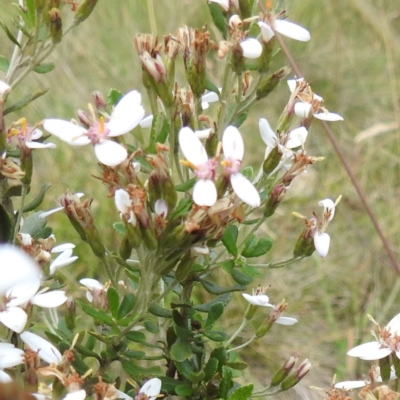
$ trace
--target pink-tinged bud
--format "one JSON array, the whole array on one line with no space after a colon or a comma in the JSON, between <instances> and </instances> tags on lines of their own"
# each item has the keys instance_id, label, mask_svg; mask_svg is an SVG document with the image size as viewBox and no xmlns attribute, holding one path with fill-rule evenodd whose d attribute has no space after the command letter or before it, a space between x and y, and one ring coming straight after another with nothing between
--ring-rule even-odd
<instances>
[{"instance_id":1,"label":"pink-tinged bud","mask_svg":"<svg viewBox=\"0 0 400 400\"><path fill-rule=\"evenodd\" d=\"M88 129L89 129L92 123L92 122L88 114L84 111L80 109L77 111L77 115L79 120L82 124L84 126Z\"/></svg>"},{"instance_id":2,"label":"pink-tinged bud","mask_svg":"<svg viewBox=\"0 0 400 400\"><path fill-rule=\"evenodd\" d=\"M103 110L106 108L107 104L103 95L100 91L94 91L92 94L93 99L95 104L95 107L98 109Z\"/></svg>"},{"instance_id":3,"label":"pink-tinged bud","mask_svg":"<svg viewBox=\"0 0 400 400\"><path fill-rule=\"evenodd\" d=\"M294 356L291 356L280 369L276 372L271 381L270 386L276 386L280 385L283 381L289 374L298 360L298 357Z\"/></svg>"},{"instance_id":4,"label":"pink-tinged bud","mask_svg":"<svg viewBox=\"0 0 400 400\"><path fill-rule=\"evenodd\" d=\"M263 211L265 217L267 218L274 214L274 213L282 200L286 192L286 188L284 184L279 184L273 188L268 198Z\"/></svg>"},{"instance_id":5,"label":"pink-tinged bud","mask_svg":"<svg viewBox=\"0 0 400 400\"><path fill-rule=\"evenodd\" d=\"M281 383L280 387L282 391L285 391L295 386L310 370L312 365L307 358L300 365L296 371L292 373Z\"/></svg>"},{"instance_id":6,"label":"pink-tinged bud","mask_svg":"<svg viewBox=\"0 0 400 400\"><path fill-rule=\"evenodd\" d=\"M312 255L315 250L314 239L313 240L317 227L317 222L315 218L309 220L305 219L306 226L303 230L296 243L293 252L294 257L307 257Z\"/></svg>"}]
</instances>

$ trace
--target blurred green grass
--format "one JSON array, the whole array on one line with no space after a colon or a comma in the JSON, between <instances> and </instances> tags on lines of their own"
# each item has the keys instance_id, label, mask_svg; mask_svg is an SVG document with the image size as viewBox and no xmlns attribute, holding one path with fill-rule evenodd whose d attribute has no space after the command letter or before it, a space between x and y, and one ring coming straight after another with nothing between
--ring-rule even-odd
<instances>
[{"instance_id":1,"label":"blurred green grass","mask_svg":"<svg viewBox=\"0 0 400 400\"><path fill-rule=\"evenodd\" d=\"M325 157L325 161L310 168L309 172L296 181L279 211L258 234L272 234L275 239L274 249L267 257L277 261L288 257L303 226L302 221L290 215L294 210L310 217L313 211L321 212L317 204L320 199L344 195L330 228L331 247L328 257L323 260L314 256L288 268L266 272L262 285L272 284L269 294L274 303L284 298L291 304L287 314L298 317L300 322L292 328L274 327L270 335L253 345L246 354L246 359L252 366L261 383L266 383L264 366L280 364L292 354L310 358L315 366L303 384L296 389L299 397L312 397L306 385L329 386L334 372L341 379L359 378L369 367L368 363L359 364L346 358L346 348L355 345L361 337L370 339L368 331L374 327L365 318L369 312L383 325L399 311L400 285L381 243L320 124L316 120L307 143L308 154ZM400 249L400 137L399 63L400 59L400 11L396 2L367 0L303 1L289 0L278 4L288 10L289 18L308 28L312 38L310 43L286 42L296 61L315 92L323 96L327 108L344 116L345 122L330 125L398 258ZM13 95L16 99L23 93L49 87L49 93L26 109L23 114L32 124L46 117L72 118L78 108L85 109L94 89L106 93L110 87L125 91L141 88L141 71L132 44L133 34L151 31L147 0L127 0L123 2L100 1L92 16L64 40L51 57L57 65L56 70L45 76L31 75ZM73 149L55 139L58 145L57 150L36 152L38 182L49 181L54 184L43 208L54 208L54 200L66 189L85 192L87 197L94 198L93 206L100 230L111 247L119 240L106 223L111 215L118 219L112 200L106 198L106 188L90 176L99 173L91 147ZM206 23L211 26L205 1L195 0L153 0L157 34L162 35L173 31L183 24L199 27ZM263 157L263 145L258 132L258 118L265 117L274 126L288 98L288 90L283 83L271 97L259 103L251 112L241 131L246 138L246 162L255 163ZM59 241L78 241L64 215L55 215L50 219ZM98 266L85 264L88 247L82 244L77 250L81 260L69 267L74 275L94 275ZM354 141L359 133L377 124L397 124L397 128L382 132L359 142ZM230 307L229 321L233 330L243 317L237 310L245 307L238 294L236 304ZM275 60L272 70L286 63L281 53ZM10 54L11 46L2 41L1 54ZM219 75L218 63L211 62L215 82ZM293 393L288 392L281 398L293 398Z\"/></svg>"}]
</instances>

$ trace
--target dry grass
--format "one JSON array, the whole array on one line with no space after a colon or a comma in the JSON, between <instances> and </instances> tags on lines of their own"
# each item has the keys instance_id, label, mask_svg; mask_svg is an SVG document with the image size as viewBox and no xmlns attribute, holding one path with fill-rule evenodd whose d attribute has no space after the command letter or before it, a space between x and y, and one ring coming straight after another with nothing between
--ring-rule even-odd
<instances>
[{"instance_id":1,"label":"dry grass","mask_svg":"<svg viewBox=\"0 0 400 400\"><path fill-rule=\"evenodd\" d=\"M332 241L329 256L324 260L314 256L292 267L266 272L263 284L272 284L270 295L275 302L284 297L291 303L289 314L297 316L301 323L287 329L275 327L270 335L247 351L246 360L250 363L261 382L265 382L265 367L282 363L292 353L313 359L314 368L307 378L306 385L328 386L335 372L342 378L355 378L357 373L368 371L368 362L356 370L356 363L346 359L346 349L368 334L371 325L366 320L366 314L371 313L382 325L399 312L400 286L383 247L321 126L315 122L308 143L308 154L325 157L325 161L318 164L294 186L279 212L264 229L277 237L271 259L278 261L290 254L303 223L290 215L294 210L307 215L318 210L317 202L322 198L344 196L330 229ZM400 251L400 140L399 136L400 116L399 70L400 56L400 15L396 2L363 0L301 1L288 0L285 4L291 19L308 27L313 39L307 44L288 42L289 47L305 76L311 82L316 93L323 95L328 108L344 116L346 121L332 125L336 138L367 196L397 257ZM106 92L111 86L125 91L140 87L140 69L131 44L134 33L150 31L150 20L147 14L147 2L143 0L101 1L91 18L63 43L52 57L59 67L46 77L32 76L23 89L50 87L50 93L27 109L26 114L32 122L51 116L71 118L77 108L84 108L94 89ZM115 212L111 200L105 198L106 190L89 177L97 172L91 149L71 149L61 143L56 151L42 152L38 168L39 180L54 182L51 195L54 199L66 188L75 191L83 191L95 199L94 204L100 227L110 242L117 240L101 217ZM180 1L153 0L158 35L167 33L185 23L199 27L208 19L204 0ZM258 135L258 118L262 116L275 123L289 94L283 84L277 93L254 109L242 130L247 137L247 159L253 162L250 154L257 153L259 158L261 140ZM56 235L62 240L76 240L62 215L53 218ZM77 274L93 272L95 266L87 266L82 261L73 267ZM361 132L376 125L375 134L357 142L355 138ZM230 307L232 329L241 318L236 308ZM316 396L303 386L297 390L297 397L307 398ZM88 249L83 245L77 250L84 261ZM285 63L282 55L275 60L276 68ZM214 62L213 75L218 76L218 68ZM45 206L51 208L54 204L50 199ZM0 51L5 54L10 50L4 47ZM293 392L282 397L293 398ZM387 123L392 127L385 131Z\"/></svg>"}]
</instances>

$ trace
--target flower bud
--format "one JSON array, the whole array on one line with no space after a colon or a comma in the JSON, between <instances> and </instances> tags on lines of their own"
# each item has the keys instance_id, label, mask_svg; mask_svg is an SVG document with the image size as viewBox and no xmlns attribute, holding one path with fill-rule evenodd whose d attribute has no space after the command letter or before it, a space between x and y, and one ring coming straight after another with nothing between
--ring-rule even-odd
<instances>
[{"instance_id":1,"label":"flower bud","mask_svg":"<svg viewBox=\"0 0 400 400\"><path fill-rule=\"evenodd\" d=\"M294 373L292 373L281 383L280 387L282 391L285 391L293 387L308 373L311 368L312 364L310 363L308 359L305 359Z\"/></svg>"},{"instance_id":2,"label":"flower bud","mask_svg":"<svg viewBox=\"0 0 400 400\"><path fill-rule=\"evenodd\" d=\"M389 356L379 359L380 374L383 382L389 382L390 377L391 373L391 365L390 356Z\"/></svg>"},{"instance_id":3,"label":"flower bud","mask_svg":"<svg viewBox=\"0 0 400 400\"><path fill-rule=\"evenodd\" d=\"M69 297L66 303L66 307L65 318L66 325L71 331L75 328L76 308L76 304L73 298Z\"/></svg>"},{"instance_id":4,"label":"flower bud","mask_svg":"<svg viewBox=\"0 0 400 400\"><path fill-rule=\"evenodd\" d=\"M280 369L276 372L271 381L270 386L276 386L280 385L283 381L289 374L298 360L298 357L292 356L291 356Z\"/></svg>"},{"instance_id":5,"label":"flower bud","mask_svg":"<svg viewBox=\"0 0 400 400\"><path fill-rule=\"evenodd\" d=\"M103 95L100 91L97 90L92 93L93 101L94 99L95 107L98 109L103 110L106 108L107 104Z\"/></svg>"},{"instance_id":6,"label":"flower bud","mask_svg":"<svg viewBox=\"0 0 400 400\"><path fill-rule=\"evenodd\" d=\"M98 0L83 0L79 6L75 13L75 23L78 24L82 22L88 18L97 4Z\"/></svg>"},{"instance_id":7,"label":"flower bud","mask_svg":"<svg viewBox=\"0 0 400 400\"><path fill-rule=\"evenodd\" d=\"M191 255L190 251L188 251L181 260L176 269L175 276L175 280L176 278L177 282L181 282L187 278L191 271L192 266L194 261L194 259Z\"/></svg>"},{"instance_id":8,"label":"flower bud","mask_svg":"<svg viewBox=\"0 0 400 400\"><path fill-rule=\"evenodd\" d=\"M289 68L285 67L284 67L271 75L267 77L266 77L261 81L256 93L257 99L261 99L267 97L277 86L280 81L289 74L290 70Z\"/></svg>"},{"instance_id":9,"label":"flower bud","mask_svg":"<svg viewBox=\"0 0 400 400\"><path fill-rule=\"evenodd\" d=\"M63 34L62 29L62 23L61 16L60 12L58 8L53 8L49 11L50 25L50 34L52 41L53 45L61 42Z\"/></svg>"},{"instance_id":10,"label":"flower bud","mask_svg":"<svg viewBox=\"0 0 400 400\"><path fill-rule=\"evenodd\" d=\"M88 114L84 111L80 109L77 111L77 115L79 120L82 124L84 126L88 129L89 129L92 123L92 122Z\"/></svg>"},{"instance_id":11,"label":"flower bud","mask_svg":"<svg viewBox=\"0 0 400 400\"><path fill-rule=\"evenodd\" d=\"M263 172L267 175L268 175L275 170L281 160L282 156L282 154L279 150L279 146L275 146L268 155L268 157L264 160L263 165Z\"/></svg>"},{"instance_id":12,"label":"flower bud","mask_svg":"<svg viewBox=\"0 0 400 400\"><path fill-rule=\"evenodd\" d=\"M270 194L267 199L263 212L264 216L267 218L274 214L275 211L279 205L283 198L286 192L286 188L284 184L279 184L273 188Z\"/></svg>"}]
</instances>

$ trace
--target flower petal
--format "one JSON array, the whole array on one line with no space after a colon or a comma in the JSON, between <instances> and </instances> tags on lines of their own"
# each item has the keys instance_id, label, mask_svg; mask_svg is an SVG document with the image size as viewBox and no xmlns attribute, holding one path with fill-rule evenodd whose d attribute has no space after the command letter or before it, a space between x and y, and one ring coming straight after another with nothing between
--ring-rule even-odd
<instances>
[{"instance_id":1,"label":"flower petal","mask_svg":"<svg viewBox=\"0 0 400 400\"><path fill-rule=\"evenodd\" d=\"M39 277L34 279L24 280L18 283L11 288L6 292L6 296L10 299L7 303L7 307L16 307L24 304L28 302L37 292L40 286L40 281Z\"/></svg>"},{"instance_id":2,"label":"flower petal","mask_svg":"<svg viewBox=\"0 0 400 400\"><path fill-rule=\"evenodd\" d=\"M251 304L256 306L273 307L273 305L269 303L269 297L266 295L250 295L246 293L242 293L242 296Z\"/></svg>"},{"instance_id":3,"label":"flower petal","mask_svg":"<svg viewBox=\"0 0 400 400\"><path fill-rule=\"evenodd\" d=\"M37 295L32 298L31 303L41 307L48 308L53 308L58 307L66 302L68 298L65 293L66 292L58 290L54 290L52 291L46 292L42 294Z\"/></svg>"},{"instance_id":4,"label":"flower petal","mask_svg":"<svg viewBox=\"0 0 400 400\"><path fill-rule=\"evenodd\" d=\"M266 23L262 21L259 21L258 24L259 28L260 26L261 34L262 38L264 42L268 43L272 38L275 35L274 32L270 26Z\"/></svg>"},{"instance_id":5,"label":"flower petal","mask_svg":"<svg viewBox=\"0 0 400 400\"><path fill-rule=\"evenodd\" d=\"M19 333L23 331L27 321L27 315L24 310L18 307L9 307L0 313L0 322L4 324L8 328L15 332Z\"/></svg>"},{"instance_id":6,"label":"flower petal","mask_svg":"<svg viewBox=\"0 0 400 400\"><path fill-rule=\"evenodd\" d=\"M58 269L68 265L72 263L78 259L78 257L76 256L72 256L72 251L71 249L67 249L58 256L50 265L49 270L50 274L54 274L54 272Z\"/></svg>"},{"instance_id":7,"label":"flower petal","mask_svg":"<svg viewBox=\"0 0 400 400\"><path fill-rule=\"evenodd\" d=\"M86 135L87 131L86 129L71 122L59 119L45 119L43 123L44 129L53 135L66 142L71 145L78 146L86 145L92 142Z\"/></svg>"},{"instance_id":8,"label":"flower petal","mask_svg":"<svg viewBox=\"0 0 400 400\"><path fill-rule=\"evenodd\" d=\"M240 173L236 173L231 175L230 179L232 187L236 195L245 203L253 207L259 207L261 202L259 194L257 190L253 185L245 176Z\"/></svg>"},{"instance_id":9,"label":"flower petal","mask_svg":"<svg viewBox=\"0 0 400 400\"><path fill-rule=\"evenodd\" d=\"M330 122L343 121L343 116L342 118L339 114L328 112L322 112L318 113L314 113L313 116L318 119Z\"/></svg>"},{"instance_id":10,"label":"flower petal","mask_svg":"<svg viewBox=\"0 0 400 400\"><path fill-rule=\"evenodd\" d=\"M62 400L83 400L86 398L86 394L85 390L82 389L82 390L75 392L67 394Z\"/></svg>"},{"instance_id":11,"label":"flower petal","mask_svg":"<svg viewBox=\"0 0 400 400\"><path fill-rule=\"evenodd\" d=\"M73 249L77 246L75 244L71 243L65 243L60 245L59 245L52 248L51 253L61 253L65 251L66 250Z\"/></svg>"},{"instance_id":12,"label":"flower petal","mask_svg":"<svg viewBox=\"0 0 400 400\"><path fill-rule=\"evenodd\" d=\"M100 290L104 289L104 286L98 281L94 279L90 278L84 278L79 281L79 282L88 289L91 290Z\"/></svg>"},{"instance_id":13,"label":"flower petal","mask_svg":"<svg viewBox=\"0 0 400 400\"><path fill-rule=\"evenodd\" d=\"M251 59L255 59L259 57L262 53L262 46L260 42L256 39L252 38L248 38L240 43L240 46L242 50L242 53L243 57Z\"/></svg>"},{"instance_id":14,"label":"flower petal","mask_svg":"<svg viewBox=\"0 0 400 400\"><path fill-rule=\"evenodd\" d=\"M167 216L168 212L168 206L164 199L159 199L155 202L154 206L154 210L156 214L164 217L165 218Z\"/></svg>"},{"instance_id":15,"label":"flower petal","mask_svg":"<svg viewBox=\"0 0 400 400\"><path fill-rule=\"evenodd\" d=\"M342 381L344 382L339 382L334 385L335 388L340 389L348 390L360 388L366 386L366 381Z\"/></svg>"},{"instance_id":16,"label":"flower petal","mask_svg":"<svg viewBox=\"0 0 400 400\"><path fill-rule=\"evenodd\" d=\"M202 206L208 206L210 207L214 205L217 199L217 191L215 185L213 181L209 180L199 179L196 183L193 190L193 200L197 205Z\"/></svg>"},{"instance_id":17,"label":"flower petal","mask_svg":"<svg viewBox=\"0 0 400 400\"><path fill-rule=\"evenodd\" d=\"M383 358L387 356L392 352L390 348L386 347L381 347L381 344L376 341L372 342L365 343L354 348L348 351L347 355L353 357L357 357L363 360L377 360Z\"/></svg>"},{"instance_id":18,"label":"flower petal","mask_svg":"<svg viewBox=\"0 0 400 400\"><path fill-rule=\"evenodd\" d=\"M308 135L308 130L304 127L298 127L289 132L289 139L286 144L285 147L288 149L292 149L304 145Z\"/></svg>"},{"instance_id":19,"label":"flower petal","mask_svg":"<svg viewBox=\"0 0 400 400\"><path fill-rule=\"evenodd\" d=\"M116 166L120 164L125 161L128 155L127 150L121 145L117 143L110 140L105 140L104 142L96 144L94 148L97 159L103 164L112 167Z\"/></svg>"},{"instance_id":20,"label":"flower petal","mask_svg":"<svg viewBox=\"0 0 400 400\"><path fill-rule=\"evenodd\" d=\"M330 199L325 199L318 202L318 205L324 207L324 214L329 213L329 216L328 221L330 221L333 219L335 212L335 203Z\"/></svg>"},{"instance_id":21,"label":"flower petal","mask_svg":"<svg viewBox=\"0 0 400 400\"><path fill-rule=\"evenodd\" d=\"M294 106L294 111L297 116L301 118L308 118L311 110L312 109L312 105L310 103L304 102L296 102Z\"/></svg>"},{"instance_id":22,"label":"flower petal","mask_svg":"<svg viewBox=\"0 0 400 400\"><path fill-rule=\"evenodd\" d=\"M304 80L304 78L298 78L296 79L291 79L287 80L287 83L289 87L289 89L291 93L296 89L298 81L299 82L305 81ZM314 95L315 97L315 94Z\"/></svg>"},{"instance_id":23,"label":"flower petal","mask_svg":"<svg viewBox=\"0 0 400 400\"><path fill-rule=\"evenodd\" d=\"M153 378L145 383L141 388L139 392L140 393L145 394L148 399L149 400L155 400L158 395L160 394L161 386L162 383L160 379L156 378Z\"/></svg>"},{"instance_id":24,"label":"flower petal","mask_svg":"<svg viewBox=\"0 0 400 400\"><path fill-rule=\"evenodd\" d=\"M285 325L288 326L296 324L298 322L297 319L296 319L292 317L280 317L274 322L281 325Z\"/></svg>"},{"instance_id":25,"label":"flower petal","mask_svg":"<svg viewBox=\"0 0 400 400\"><path fill-rule=\"evenodd\" d=\"M330 236L326 233L319 233L317 232L314 237L314 243L317 253L324 259L327 255L329 250L330 242Z\"/></svg>"},{"instance_id":26,"label":"flower petal","mask_svg":"<svg viewBox=\"0 0 400 400\"><path fill-rule=\"evenodd\" d=\"M397 314L396 316L392 318L386 326L386 329L394 335L399 335L400 331L400 314Z\"/></svg>"},{"instance_id":27,"label":"flower petal","mask_svg":"<svg viewBox=\"0 0 400 400\"><path fill-rule=\"evenodd\" d=\"M225 157L227 158L229 157L240 161L243 159L244 151L244 145L242 137L239 131L236 127L232 126L228 126L225 130L223 134L222 141L222 146Z\"/></svg>"},{"instance_id":28,"label":"flower petal","mask_svg":"<svg viewBox=\"0 0 400 400\"><path fill-rule=\"evenodd\" d=\"M304 28L296 24L286 20L275 19L275 30L281 34L292 39L300 41L306 42L310 40L310 33Z\"/></svg>"},{"instance_id":29,"label":"flower petal","mask_svg":"<svg viewBox=\"0 0 400 400\"><path fill-rule=\"evenodd\" d=\"M12 382L12 380L10 376L6 373L4 371L0 370L0 383L7 383Z\"/></svg>"},{"instance_id":30,"label":"flower petal","mask_svg":"<svg viewBox=\"0 0 400 400\"><path fill-rule=\"evenodd\" d=\"M0 294L4 293L13 286L22 280L39 279L41 271L35 261L24 252L16 246L6 245L0 245L0 264L2 267L3 272L0 281Z\"/></svg>"},{"instance_id":31,"label":"flower petal","mask_svg":"<svg viewBox=\"0 0 400 400\"><path fill-rule=\"evenodd\" d=\"M123 189L119 189L115 191L115 195L114 198L117 209L123 214L127 212L127 208L131 206L132 205L132 201L129 196L128 192L127 192Z\"/></svg>"},{"instance_id":32,"label":"flower petal","mask_svg":"<svg viewBox=\"0 0 400 400\"><path fill-rule=\"evenodd\" d=\"M118 103L111 114L110 119L106 124L107 128L110 130L109 135L111 137L122 135L134 129L142 120L145 114L145 111L141 104L141 94L135 90L126 94Z\"/></svg>"},{"instance_id":33,"label":"flower petal","mask_svg":"<svg viewBox=\"0 0 400 400\"><path fill-rule=\"evenodd\" d=\"M31 148L29 149L34 149L51 148L55 148L57 147L56 144L52 143L45 143L30 141L26 141L28 142L25 142L26 147Z\"/></svg>"},{"instance_id":34,"label":"flower petal","mask_svg":"<svg viewBox=\"0 0 400 400\"><path fill-rule=\"evenodd\" d=\"M229 0L209 0L209 2L213 2L218 4L226 11L230 10L229 9Z\"/></svg>"},{"instance_id":35,"label":"flower petal","mask_svg":"<svg viewBox=\"0 0 400 400\"><path fill-rule=\"evenodd\" d=\"M271 128L267 120L263 118L262 117L259 121L259 129L262 139L267 146L272 149L276 147L278 140L276 135L272 129Z\"/></svg>"},{"instance_id":36,"label":"flower petal","mask_svg":"<svg viewBox=\"0 0 400 400\"><path fill-rule=\"evenodd\" d=\"M154 118L155 117L151 114L146 117L143 118L140 123L141 128L150 128L152 126L152 122Z\"/></svg>"},{"instance_id":37,"label":"flower petal","mask_svg":"<svg viewBox=\"0 0 400 400\"><path fill-rule=\"evenodd\" d=\"M194 165L197 166L207 162L208 158L206 151L203 145L200 140L196 137L195 133L188 127L185 127L180 130L179 135L179 142L181 150L185 158Z\"/></svg>"},{"instance_id":38,"label":"flower petal","mask_svg":"<svg viewBox=\"0 0 400 400\"><path fill-rule=\"evenodd\" d=\"M194 132L197 138L200 139L208 139L210 135L211 131L211 130L209 127L208 129L198 130Z\"/></svg>"},{"instance_id":39,"label":"flower petal","mask_svg":"<svg viewBox=\"0 0 400 400\"><path fill-rule=\"evenodd\" d=\"M41 337L33 333L28 331L24 331L20 336L21 340L28 345L31 350L38 353L39 357L46 362L50 364L53 363L57 365L61 362L62 356L58 349L49 342Z\"/></svg>"}]
</instances>

